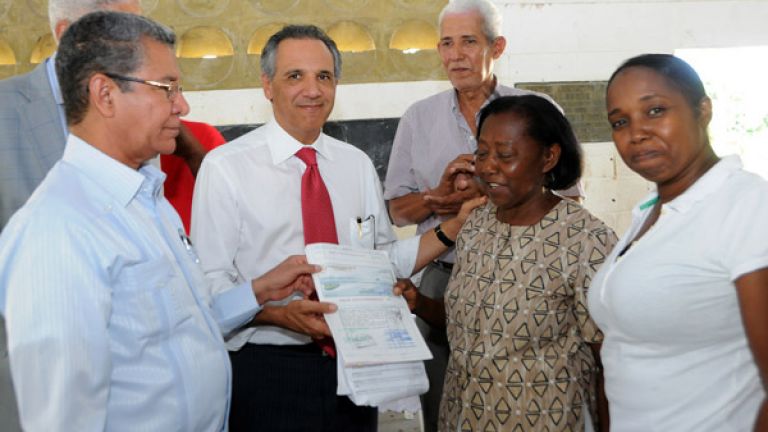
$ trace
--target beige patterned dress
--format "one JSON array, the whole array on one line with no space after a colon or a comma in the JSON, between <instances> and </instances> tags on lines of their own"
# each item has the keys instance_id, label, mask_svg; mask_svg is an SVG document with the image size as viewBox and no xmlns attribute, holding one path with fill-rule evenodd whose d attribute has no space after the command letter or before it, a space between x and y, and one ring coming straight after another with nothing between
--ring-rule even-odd
<instances>
[{"instance_id":1,"label":"beige patterned dress","mask_svg":"<svg viewBox=\"0 0 768 432\"><path fill-rule=\"evenodd\" d=\"M595 362L587 342L600 342L603 336L587 314L586 295L592 277L617 241L614 232L577 203L562 199L538 224L530 226L512 226L496 220L496 207L491 203L474 211L463 227L457 240L457 259L445 296L448 336L451 350L440 409L440 431L549 431L582 431L584 427L584 412L591 404Z\"/></svg>"}]
</instances>

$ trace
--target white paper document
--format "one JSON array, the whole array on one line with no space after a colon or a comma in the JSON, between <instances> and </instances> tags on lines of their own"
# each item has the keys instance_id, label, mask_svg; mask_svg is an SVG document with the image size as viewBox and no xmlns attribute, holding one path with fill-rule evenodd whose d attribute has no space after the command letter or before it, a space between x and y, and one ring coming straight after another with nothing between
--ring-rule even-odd
<instances>
[{"instance_id":1,"label":"white paper document","mask_svg":"<svg viewBox=\"0 0 768 432\"><path fill-rule=\"evenodd\" d=\"M308 262L322 266L322 271L312 275L319 300L335 303L338 307L337 312L324 316L335 340L337 349L345 367L418 361L432 358L430 352L417 328L404 299L393 294L392 289L395 282L394 272L386 252L321 243L314 243L305 248Z\"/></svg>"},{"instance_id":2,"label":"white paper document","mask_svg":"<svg viewBox=\"0 0 768 432\"><path fill-rule=\"evenodd\" d=\"M335 245L318 243L307 246L305 250L308 262L323 266L323 271L312 275L319 300L335 303L338 307L337 312L324 315L334 337L338 356L338 395L346 395L357 405L376 406L383 410L416 411L420 408L418 395L427 391L429 385L422 360L431 358L431 354L417 328L404 299L394 296L392 290L396 279L386 252Z\"/></svg>"},{"instance_id":3,"label":"white paper document","mask_svg":"<svg viewBox=\"0 0 768 432\"><path fill-rule=\"evenodd\" d=\"M347 368L343 366L343 361L338 361L338 385L337 394L346 395L357 405L378 406L380 410L401 411L415 412L420 410L420 402L418 395L425 393L428 389L429 385L424 366L422 361L353 367Z\"/></svg>"}]
</instances>

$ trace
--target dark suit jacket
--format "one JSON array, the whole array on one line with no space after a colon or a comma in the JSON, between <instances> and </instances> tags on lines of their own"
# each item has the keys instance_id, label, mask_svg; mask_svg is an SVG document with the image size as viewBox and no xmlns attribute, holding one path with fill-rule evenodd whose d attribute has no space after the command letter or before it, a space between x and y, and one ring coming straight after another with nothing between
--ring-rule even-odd
<instances>
[{"instance_id":1,"label":"dark suit jacket","mask_svg":"<svg viewBox=\"0 0 768 432\"><path fill-rule=\"evenodd\" d=\"M51 168L62 156L66 141L66 133L63 129L44 63L42 63L29 73L0 81L0 232L7 223L13 213L23 205ZM11 382L6 341L4 320L0 316L0 420L2 431L20 431L16 403Z\"/></svg>"}]
</instances>

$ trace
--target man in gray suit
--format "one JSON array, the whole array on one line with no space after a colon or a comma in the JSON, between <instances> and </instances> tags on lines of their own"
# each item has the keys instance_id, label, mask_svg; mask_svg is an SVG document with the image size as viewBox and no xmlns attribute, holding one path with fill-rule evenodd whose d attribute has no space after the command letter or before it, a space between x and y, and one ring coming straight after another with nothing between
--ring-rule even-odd
<instances>
[{"instance_id":1,"label":"man in gray suit","mask_svg":"<svg viewBox=\"0 0 768 432\"><path fill-rule=\"evenodd\" d=\"M0 232L4 227L13 213L23 205L51 168L61 158L65 146L67 131L62 98L54 67L54 56L47 59L29 73L0 81L0 162ZM58 41L68 26L85 14L98 10L109 10L141 14L139 0L49 0L49 20L53 36ZM0 429L4 432L20 431L17 409L9 371L7 345L4 320L0 316Z\"/></svg>"},{"instance_id":2,"label":"man in gray suit","mask_svg":"<svg viewBox=\"0 0 768 432\"><path fill-rule=\"evenodd\" d=\"M29 73L0 81L0 178L0 231L5 226L11 215L23 205L51 168L62 156L67 133L62 100L54 68L54 56L47 59ZM112 10L140 14L139 0L49 0L49 19L52 32L57 41L69 25L84 14L98 10Z\"/></svg>"}]
</instances>

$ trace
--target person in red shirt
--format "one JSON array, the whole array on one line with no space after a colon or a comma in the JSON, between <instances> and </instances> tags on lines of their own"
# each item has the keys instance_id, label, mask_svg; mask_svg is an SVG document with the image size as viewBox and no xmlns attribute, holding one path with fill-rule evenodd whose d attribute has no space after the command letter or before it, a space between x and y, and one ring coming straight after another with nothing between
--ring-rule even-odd
<instances>
[{"instance_id":1,"label":"person in red shirt","mask_svg":"<svg viewBox=\"0 0 768 432\"><path fill-rule=\"evenodd\" d=\"M161 155L160 159L161 169L167 176L164 185L164 195L180 215L187 233L190 231L191 210L195 179L199 167L205 154L214 148L225 143L225 139L215 127L206 123L182 120L183 127L177 140L177 148L173 155ZM183 140L186 145L180 145L179 140Z\"/></svg>"}]
</instances>

